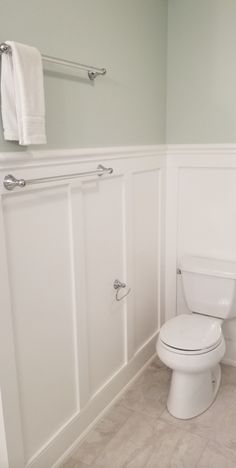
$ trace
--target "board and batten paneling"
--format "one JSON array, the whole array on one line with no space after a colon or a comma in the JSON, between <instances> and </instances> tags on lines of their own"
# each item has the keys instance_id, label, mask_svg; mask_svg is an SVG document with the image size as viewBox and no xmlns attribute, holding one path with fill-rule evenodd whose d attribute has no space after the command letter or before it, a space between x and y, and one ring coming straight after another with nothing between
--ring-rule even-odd
<instances>
[{"instance_id":1,"label":"board and batten paneling","mask_svg":"<svg viewBox=\"0 0 236 468\"><path fill-rule=\"evenodd\" d=\"M114 296L113 282L117 277L122 281L126 280L124 262L124 232L123 177L114 177L101 180L93 183L83 184L85 243L85 265L87 305L87 312L89 357L88 362L91 396L98 391L101 386L120 368L125 364L125 327L124 302L116 302Z\"/></svg>"},{"instance_id":2,"label":"board and batten paneling","mask_svg":"<svg viewBox=\"0 0 236 468\"><path fill-rule=\"evenodd\" d=\"M3 339L0 344L0 382L5 431L0 431L0 446L6 446L9 468L39 468L57 465L57 461L78 439L86 429L117 395L128 382L153 354L160 320L160 279L161 223L163 198L161 181L164 163L162 147L126 148L80 152L54 152L17 155L1 156L1 181L9 171L18 177L33 178L94 170L99 162L114 168L113 174L100 177L96 176L30 186L10 192L1 187L0 219L2 263L1 268L1 326ZM131 292L124 301L116 302L113 282L117 278L126 283Z\"/></svg>"},{"instance_id":3,"label":"board and batten paneling","mask_svg":"<svg viewBox=\"0 0 236 468\"><path fill-rule=\"evenodd\" d=\"M158 290L159 284L156 280L158 276L159 237L159 211L160 207L159 200L160 183L159 178L159 170L151 171L140 172L133 175L133 250L134 272L134 290L135 328L135 349L138 350L151 336L158 326L158 314L155 312L159 309L158 296Z\"/></svg>"},{"instance_id":4,"label":"board and batten paneling","mask_svg":"<svg viewBox=\"0 0 236 468\"><path fill-rule=\"evenodd\" d=\"M9 276L16 359L22 414L22 421L26 456L28 460L32 455L76 410L76 392L73 333L73 314L70 241L68 221L67 190L53 189L40 189L3 196L3 209Z\"/></svg>"},{"instance_id":5,"label":"board and batten paneling","mask_svg":"<svg viewBox=\"0 0 236 468\"><path fill-rule=\"evenodd\" d=\"M181 281L181 277L177 278L176 269L180 264L181 257L185 254L217 258L236 261L236 207L235 203L236 197L236 149L234 145L181 145L179 146L169 146L168 155L167 224L166 253L166 269L167 273L166 296L166 317L170 318L176 314L189 312L184 300ZM236 365L236 319L224 322L223 328L226 341L226 354L223 361Z\"/></svg>"}]
</instances>

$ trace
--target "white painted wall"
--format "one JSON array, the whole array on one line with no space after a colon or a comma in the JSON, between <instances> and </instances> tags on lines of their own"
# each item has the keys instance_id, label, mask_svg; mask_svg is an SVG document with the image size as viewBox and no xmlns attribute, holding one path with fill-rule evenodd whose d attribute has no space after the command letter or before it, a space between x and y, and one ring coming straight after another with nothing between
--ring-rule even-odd
<instances>
[{"instance_id":1,"label":"white painted wall","mask_svg":"<svg viewBox=\"0 0 236 468\"><path fill-rule=\"evenodd\" d=\"M162 147L139 147L110 149L14 154L2 154L0 158L0 248L1 252L0 293L1 322L0 330L4 330L0 342L0 376L8 453L10 468L39 468L51 466L81 434L155 351L155 343L160 324L161 287L162 217L163 198L162 187L164 152ZM99 163L113 167L114 173L100 178L96 176L59 182L34 185L8 192L2 186L3 177L9 172L26 179L94 170ZM116 278L126 282L132 291L126 300L116 303L113 283Z\"/></svg>"},{"instance_id":2,"label":"white painted wall","mask_svg":"<svg viewBox=\"0 0 236 468\"><path fill-rule=\"evenodd\" d=\"M166 319L178 313L182 313L187 311L183 298L181 283L181 278L177 278L176 269L183 254L188 254L204 256L236 261L236 207L235 203L236 195L236 147L232 145L215 146L211 145L168 146L168 159L167 222L166 257L166 274L167 278L166 291ZM224 334L226 339L227 349L224 360L236 366L236 318L225 323L224 328Z\"/></svg>"},{"instance_id":3,"label":"white painted wall","mask_svg":"<svg viewBox=\"0 0 236 468\"><path fill-rule=\"evenodd\" d=\"M0 375L6 439L10 468L40 468L52 465L86 429L155 351L156 337L162 321L186 310L181 292L181 285L176 273L179 258L185 253L217 257L236 261L236 147L231 145L215 146L185 146L121 148L23 153L1 154L0 169L0 252L1 257L0 296L1 317L0 330ZM98 163L114 167L114 174L101 178L94 177L32 186L8 192L1 187L5 173L14 173L17 177L32 178L95 169ZM227 347L226 362L236 365L236 320L232 320L224 326ZM125 301L116 303L114 299L113 281L118 277L131 288L131 293Z\"/></svg>"}]
</instances>

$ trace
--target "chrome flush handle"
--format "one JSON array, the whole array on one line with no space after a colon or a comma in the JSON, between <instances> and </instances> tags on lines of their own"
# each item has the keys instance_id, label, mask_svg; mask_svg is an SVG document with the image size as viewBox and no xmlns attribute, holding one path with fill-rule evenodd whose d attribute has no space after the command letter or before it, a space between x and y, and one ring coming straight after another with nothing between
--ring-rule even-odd
<instances>
[{"instance_id":1,"label":"chrome flush handle","mask_svg":"<svg viewBox=\"0 0 236 468\"><path fill-rule=\"evenodd\" d=\"M116 279L113 284L113 286L116 291L116 301L120 301L126 297L127 297L131 290L131 288L128 289L127 293L122 296L123 297L118 297L119 295L119 293L122 288L126 288L126 283L122 283L119 279Z\"/></svg>"}]
</instances>

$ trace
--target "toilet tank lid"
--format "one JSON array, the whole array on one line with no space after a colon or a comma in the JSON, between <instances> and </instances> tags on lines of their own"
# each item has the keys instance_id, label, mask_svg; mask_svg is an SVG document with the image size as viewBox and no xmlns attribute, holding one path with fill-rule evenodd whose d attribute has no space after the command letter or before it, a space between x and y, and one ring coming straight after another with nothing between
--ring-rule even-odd
<instances>
[{"instance_id":1,"label":"toilet tank lid","mask_svg":"<svg viewBox=\"0 0 236 468\"><path fill-rule=\"evenodd\" d=\"M213 258L184 255L181 259L180 263L180 267L182 271L191 272L205 275L214 276L231 279L236 279L236 262L226 260L222 260Z\"/></svg>"}]
</instances>

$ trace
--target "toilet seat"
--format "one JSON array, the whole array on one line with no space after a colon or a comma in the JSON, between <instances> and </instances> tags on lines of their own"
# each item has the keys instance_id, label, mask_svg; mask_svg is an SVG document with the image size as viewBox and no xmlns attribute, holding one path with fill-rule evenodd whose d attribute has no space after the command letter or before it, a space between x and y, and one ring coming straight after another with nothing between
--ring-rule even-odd
<instances>
[{"instance_id":1,"label":"toilet seat","mask_svg":"<svg viewBox=\"0 0 236 468\"><path fill-rule=\"evenodd\" d=\"M216 344L211 347L206 349L194 350L184 350L177 348L172 347L169 345L168 345L161 341L162 347L175 354L190 356L191 355L201 355L208 354L212 351L213 351L218 347L219 347L222 342L222 337Z\"/></svg>"},{"instance_id":2,"label":"toilet seat","mask_svg":"<svg viewBox=\"0 0 236 468\"><path fill-rule=\"evenodd\" d=\"M171 351L180 354L200 354L207 353L216 348L222 342L222 337L221 322L215 318L193 314L182 314L175 317L164 324L161 329L159 337L163 345Z\"/></svg>"}]
</instances>

